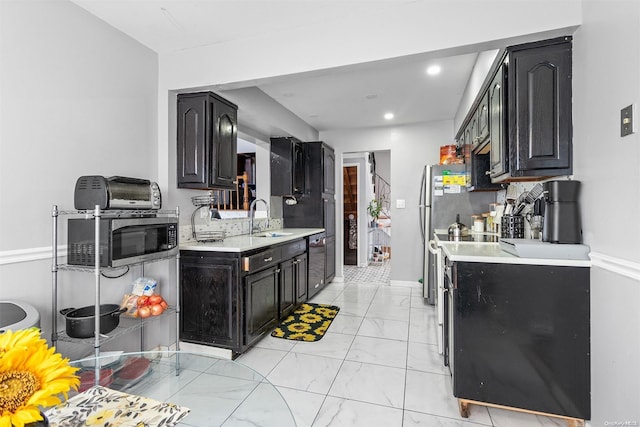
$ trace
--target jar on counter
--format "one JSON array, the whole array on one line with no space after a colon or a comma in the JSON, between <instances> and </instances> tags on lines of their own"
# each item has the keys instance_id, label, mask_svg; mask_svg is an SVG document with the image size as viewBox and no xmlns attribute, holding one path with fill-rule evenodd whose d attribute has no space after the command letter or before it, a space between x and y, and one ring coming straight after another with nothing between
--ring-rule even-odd
<instances>
[{"instance_id":1,"label":"jar on counter","mask_svg":"<svg viewBox=\"0 0 640 427\"><path fill-rule=\"evenodd\" d=\"M498 233L499 231L499 223L496 219L498 203L492 203L489 205L490 209L489 215L491 219L491 227L486 230L488 232L494 233Z\"/></svg>"},{"instance_id":2,"label":"jar on counter","mask_svg":"<svg viewBox=\"0 0 640 427\"><path fill-rule=\"evenodd\" d=\"M487 212L482 214L482 216L484 223L484 228L486 232L491 232L493 225L493 217L491 217L489 212Z\"/></svg>"},{"instance_id":3,"label":"jar on counter","mask_svg":"<svg viewBox=\"0 0 640 427\"><path fill-rule=\"evenodd\" d=\"M480 233L485 231L485 222L482 216L480 215L471 215L472 219L472 229L474 232L478 232Z\"/></svg>"}]
</instances>

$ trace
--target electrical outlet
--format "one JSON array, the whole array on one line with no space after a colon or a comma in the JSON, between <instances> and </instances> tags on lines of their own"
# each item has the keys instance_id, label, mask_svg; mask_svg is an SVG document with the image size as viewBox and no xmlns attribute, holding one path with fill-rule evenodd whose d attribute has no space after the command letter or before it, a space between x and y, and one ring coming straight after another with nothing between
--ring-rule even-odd
<instances>
[{"instance_id":1,"label":"electrical outlet","mask_svg":"<svg viewBox=\"0 0 640 427\"><path fill-rule=\"evenodd\" d=\"M634 119L635 113L635 104L633 104L621 109L621 137L623 137L635 133L635 123Z\"/></svg>"}]
</instances>

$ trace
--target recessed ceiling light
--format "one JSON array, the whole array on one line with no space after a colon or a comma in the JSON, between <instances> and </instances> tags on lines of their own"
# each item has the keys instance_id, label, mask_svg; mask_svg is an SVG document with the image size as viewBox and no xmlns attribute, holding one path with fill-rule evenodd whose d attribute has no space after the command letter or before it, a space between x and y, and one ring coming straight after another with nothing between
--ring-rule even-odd
<instances>
[{"instance_id":1,"label":"recessed ceiling light","mask_svg":"<svg viewBox=\"0 0 640 427\"><path fill-rule=\"evenodd\" d=\"M438 75L441 71L441 67L438 65L432 65L428 67L426 71L428 75L433 76Z\"/></svg>"},{"instance_id":2,"label":"recessed ceiling light","mask_svg":"<svg viewBox=\"0 0 640 427\"><path fill-rule=\"evenodd\" d=\"M394 118L394 114L389 112L384 114L384 118L387 120L390 120Z\"/></svg>"}]
</instances>

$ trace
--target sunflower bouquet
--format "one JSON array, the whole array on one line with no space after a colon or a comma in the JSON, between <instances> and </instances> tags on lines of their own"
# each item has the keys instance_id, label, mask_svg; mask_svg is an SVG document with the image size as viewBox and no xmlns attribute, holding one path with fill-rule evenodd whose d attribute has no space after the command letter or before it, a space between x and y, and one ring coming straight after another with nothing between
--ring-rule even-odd
<instances>
[{"instance_id":1,"label":"sunflower bouquet","mask_svg":"<svg viewBox=\"0 0 640 427\"><path fill-rule=\"evenodd\" d=\"M79 380L75 373L78 368L70 367L68 359L63 359L61 355L55 352L55 348L49 347L37 328L14 331L8 331L0 334L0 427L22 427L43 420L41 408L55 405L61 402L60 395L64 395L66 400L68 391L72 388L77 390Z\"/></svg>"}]
</instances>

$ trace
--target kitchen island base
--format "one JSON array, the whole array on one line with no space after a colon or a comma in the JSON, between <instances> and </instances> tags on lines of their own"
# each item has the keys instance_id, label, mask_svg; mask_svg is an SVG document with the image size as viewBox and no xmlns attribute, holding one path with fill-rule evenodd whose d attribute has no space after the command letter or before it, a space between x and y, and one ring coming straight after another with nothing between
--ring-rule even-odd
<instances>
[{"instance_id":1,"label":"kitchen island base","mask_svg":"<svg viewBox=\"0 0 640 427\"><path fill-rule=\"evenodd\" d=\"M560 415L546 413L524 409L516 408L500 405L466 399L458 399L459 412L461 417L468 418L470 414L470 406L475 405L495 408L520 412L565 420L567 424L567 427L585 427L585 422L583 419L568 417Z\"/></svg>"}]
</instances>

